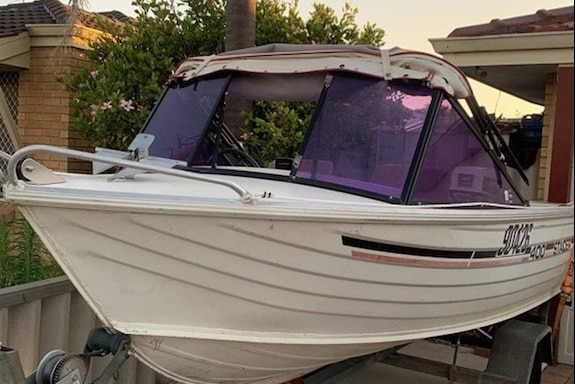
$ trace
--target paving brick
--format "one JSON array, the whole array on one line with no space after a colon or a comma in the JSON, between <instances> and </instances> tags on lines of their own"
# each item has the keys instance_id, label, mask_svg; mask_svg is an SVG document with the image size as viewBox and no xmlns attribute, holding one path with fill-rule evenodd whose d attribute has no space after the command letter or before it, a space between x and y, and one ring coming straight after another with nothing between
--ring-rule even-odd
<instances>
[{"instance_id":1,"label":"paving brick","mask_svg":"<svg viewBox=\"0 0 575 384\"><path fill-rule=\"evenodd\" d=\"M573 384L573 377L574 367L569 365L560 364L558 365L549 367L542 373L541 384Z\"/></svg>"},{"instance_id":2,"label":"paving brick","mask_svg":"<svg viewBox=\"0 0 575 384\"><path fill-rule=\"evenodd\" d=\"M559 376L567 378L571 377L573 374L573 370L574 370L573 366L568 365L564 364L558 364L558 365L550 367L547 368L548 372L553 374Z\"/></svg>"},{"instance_id":3,"label":"paving brick","mask_svg":"<svg viewBox=\"0 0 575 384\"><path fill-rule=\"evenodd\" d=\"M565 382L566 378L553 374L546 370L546 371L543 372L541 380L541 384L565 384Z\"/></svg>"}]
</instances>

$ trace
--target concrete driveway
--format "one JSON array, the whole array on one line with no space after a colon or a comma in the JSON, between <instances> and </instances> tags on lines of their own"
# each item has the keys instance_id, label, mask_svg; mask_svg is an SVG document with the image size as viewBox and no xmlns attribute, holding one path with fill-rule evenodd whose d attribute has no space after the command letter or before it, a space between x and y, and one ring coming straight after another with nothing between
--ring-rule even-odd
<instances>
[{"instance_id":1,"label":"concrete driveway","mask_svg":"<svg viewBox=\"0 0 575 384\"><path fill-rule=\"evenodd\" d=\"M400 368L380 363L375 363L365 368L353 375L336 384L447 384L450 382L446 378L430 375L415 371ZM400 353L447 363L452 363L455 349L448 345L424 341L416 341L399 350ZM457 359L457 365L478 370L485 370L487 363L487 359L474 354L472 348L464 347L460 347Z\"/></svg>"},{"instance_id":2,"label":"concrete driveway","mask_svg":"<svg viewBox=\"0 0 575 384\"><path fill-rule=\"evenodd\" d=\"M336 384L449 384L448 379L379 363L375 363L344 379ZM454 348L450 346L426 341L417 341L402 348L399 352L405 354L447 363L453 363ZM545 367L542 375L541 384L574 384L574 365L560 364L552 367ZM487 366L487 358L475 354L472 348L460 347L457 360L457 365L481 371L485 370Z\"/></svg>"}]
</instances>

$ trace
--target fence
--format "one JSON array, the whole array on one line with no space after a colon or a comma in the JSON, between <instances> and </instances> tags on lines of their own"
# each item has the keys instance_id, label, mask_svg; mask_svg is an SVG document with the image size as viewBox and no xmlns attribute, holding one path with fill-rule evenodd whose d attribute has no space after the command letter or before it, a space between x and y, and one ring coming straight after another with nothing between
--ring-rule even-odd
<instances>
[{"instance_id":1,"label":"fence","mask_svg":"<svg viewBox=\"0 0 575 384\"><path fill-rule=\"evenodd\" d=\"M11 154L16 150L20 143L17 130L18 112L18 72L4 72L0 71L0 149ZM5 171L6 165L6 161L2 159L0 162L0 170Z\"/></svg>"},{"instance_id":2,"label":"fence","mask_svg":"<svg viewBox=\"0 0 575 384\"><path fill-rule=\"evenodd\" d=\"M48 352L55 349L76 353L82 352L89 332L100 324L95 314L75 289L69 280L65 276L7 288L0 289L0 341L5 346L18 350L25 376L27 376L35 370L42 357ZM109 384L155 384L157 380L164 381L149 368L131 356L120 369L118 377L112 380ZM87 382L94 380L110 360L111 356L103 358L93 358Z\"/></svg>"}]
</instances>

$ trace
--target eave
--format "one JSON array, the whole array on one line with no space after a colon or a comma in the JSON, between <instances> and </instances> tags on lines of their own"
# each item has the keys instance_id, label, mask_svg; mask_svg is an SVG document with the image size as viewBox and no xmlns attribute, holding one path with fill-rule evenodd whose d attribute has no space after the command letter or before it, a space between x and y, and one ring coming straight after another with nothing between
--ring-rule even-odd
<instances>
[{"instance_id":1,"label":"eave","mask_svg":"<svg viewBox=\"0 0 575 384\"><path fill-rule=\"evenodd\" d=\"M72 38L70 40L70 26L63 24L35 24L33 25L26 25L27 30L16 35L12 35L0 37L0 71L18 71L30 68L30 49L34 47L68 47L77 48L82 50L89 49L89 44L102 34L101 31L78 25L74 26Z\"/></svg>"},{"instance_id":2,"label":"eave","mask_svg":"<svg viewBox=\"0 0 575 384\"><path fill-rule=\"evenodd\" d=\"M24 69L28 69L30 66L30 38L28 32L22 32L22 34L0 37L0 71L11 71Z\"/></svg>"},{"instance_id":3,"label":"eave","mask_svg":"<svg viewBox=\"0 0 575 384\"><path fill-rule=\"evenodd\" d=\"M573 30L552 32L523 33L469 37L435 38L429 40L436 52L459 67L471 78L528 101L542 105L545 97L545 83L547 75L556 73L559 65L573 65Z\"/></svg>"}]
</instances>

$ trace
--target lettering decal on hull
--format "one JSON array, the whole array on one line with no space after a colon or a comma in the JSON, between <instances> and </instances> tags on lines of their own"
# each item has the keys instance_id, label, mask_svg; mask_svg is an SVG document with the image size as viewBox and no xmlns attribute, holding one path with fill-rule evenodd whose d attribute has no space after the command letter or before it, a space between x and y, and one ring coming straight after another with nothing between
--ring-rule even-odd
<instances>
[{"instance_id":1,"label":"lettering decal on hull","mask_svg":"<svg viewBox=\"0 0 575 384\"><path fill-rule=\"evenodd\" d=\"M503 238L503 246L497 251L496 256L501 256L514 255L528 253L531 248L529 245L530 241L530 237L534 224L531 223L527 224L522 224L510 225L506 231Z\"/></svg>"},{"instance_id":2,"label":"lettering decal on hull","mask_svg":"<svg viewBox=\"0 0 575 384\"><path fill-rule=\"evenodd\" d=\"M396 263L405 263L414 265L451 267L468 266L472 265L479 267L519 263L531 260L535 260L568 252L573 247L574 241L572 237L544 243L530 244L530 236L533 229L533 224L510 225L504 235L502 247L495 249L478 251L470 250L460 250L438 249L391 244L355 238L347 236L342 236L343 245L355 248L351 253L352 257L373 261ZM366 249L383 253L379 254L365 252Z\"/></svg>"}]
</instances>

